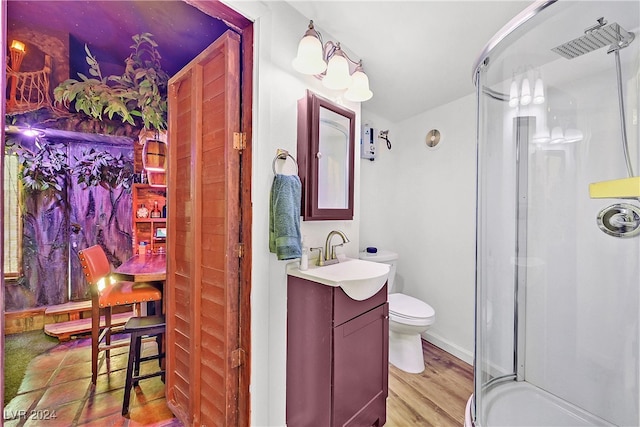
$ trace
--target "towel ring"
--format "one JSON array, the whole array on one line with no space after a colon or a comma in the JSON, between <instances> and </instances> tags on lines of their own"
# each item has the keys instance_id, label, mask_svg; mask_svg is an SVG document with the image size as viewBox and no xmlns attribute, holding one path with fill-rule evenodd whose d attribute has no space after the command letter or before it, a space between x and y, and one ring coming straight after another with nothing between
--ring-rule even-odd
<instances>
[{"instance_id":1,"label":"towel ring","mask_svg":"<svg viewBox=\"0 0 640 427\"><path fill-rule=\"evenodd\" d=\"M272 169L274 174L276 174L275 165L277 160L285 160L286 162L287 157L291 158L293 161L296 167L296 175L298 172L298 165L296 160L287 150L281 149L277 149L277 153L272 162Z\"/></svg>"}]
</instances>

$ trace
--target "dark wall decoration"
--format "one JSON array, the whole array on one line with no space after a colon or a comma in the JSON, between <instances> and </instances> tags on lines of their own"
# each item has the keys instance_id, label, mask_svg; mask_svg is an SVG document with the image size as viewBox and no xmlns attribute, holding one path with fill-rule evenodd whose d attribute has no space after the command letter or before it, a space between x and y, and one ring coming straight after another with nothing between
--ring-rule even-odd
<instances>
[{"instance_id":1,"label":"dark wall decoration","mask_svg":"<svg viewBox=\"0 0 640 427\"><path fill-rule=\"evenodd\" d=\"M68 232L70 249L70 287L72 300L87 299L91 296L83 278L78 258L78 251L95 244L101 244L114 268L118 266L132 255L132 195L128 189L122 188L108 190L100 186L85 188L74 180L69 188L68 198L71 203L69 210L70 227ZM126 147L109 147L103 146L99 149L108 151L113 155L123 154L133 163L133 145ZM82 153L96 146L92 144L82 143L76 143L69 146L70 159L81 157Z\"/></svg>"},{"instance_id":2,"label":"dark wall decoration","mask_svg":"<svg viewBox=\"0 0 640 427\"><path fill-rule=\"evenodd\" d=\"M15 307L22 309L47 305L63 303L67 300L66 293L67 269L59 267L66 265L68 260L65 229L68 223L68 217L65 213L67 209L67 190L65 185L60 193L52 189L44 191L29 193L23 192L22 201L23 238L22 242L23 256L23 276L20 281L21 286L27 293L27 298L21 302L31 304L26 307Z\"/></svg>"},{"instance_id":3,"label":"dark wall decoration","mask_svg":"<svg viewBox=\"0 0 640 427\"><path fill-rule=\"evenodd\" d=\"M43 191L30 191L23 186L21 211L23 227L22 250L22 275L15 284L7 286L5 297L5 311L13 311L64 303L69 301L89 299L90 295L82 274L78 259L78 250L96 244L103 246L112 265L116 267L132 255L132 195L126 187L114 188L78 184L77 178L73 173L73 167L86 151L96 147L96 143L69 140L60 142L72 171L59 181L60 191L52 187ZM121 155L133 166L133 143L124 146L103 144L96 148L111 153L114 157ZM37 150L31 141L23 141L22 145L31 150Z\"/></svg>"}]
</instances>

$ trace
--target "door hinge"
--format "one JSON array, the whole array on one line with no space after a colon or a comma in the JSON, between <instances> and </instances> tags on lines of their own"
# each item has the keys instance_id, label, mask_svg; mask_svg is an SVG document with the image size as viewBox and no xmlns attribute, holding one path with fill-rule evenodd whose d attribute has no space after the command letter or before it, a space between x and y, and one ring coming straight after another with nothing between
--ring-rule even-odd
<instances>
[{"instance_id":1,"label":"door hinge","mask_svg":"<svg viewBox=\"0 0 640 427\"><path fill-rule=\"evenodd\" d=\"M241 348L237 348L236 350L232 351L231 355L232 361L232 368L236 368L244 364L245 355L245 351Z\"/></svg>"},{"instance_id":2,"label":"door hinge","mask_svg":"<svg viewBox=\"0 0 640 427\"><path fill-rule=\"evenodd\" d=\"M244 254L244 243L238 243L237 248L238 258L243 258Z\"/></svg>"},{"instance_id":3,"label":"door hinge","mask_svg":"<svg viewBox=\"0 0 640 427\"><path fill-rule=\"evenodd\" d=\"M242 150L246 148L246 133L242 132L234 132L233 137L233 148L236 150Z\"/></svg>"}]
</instances>

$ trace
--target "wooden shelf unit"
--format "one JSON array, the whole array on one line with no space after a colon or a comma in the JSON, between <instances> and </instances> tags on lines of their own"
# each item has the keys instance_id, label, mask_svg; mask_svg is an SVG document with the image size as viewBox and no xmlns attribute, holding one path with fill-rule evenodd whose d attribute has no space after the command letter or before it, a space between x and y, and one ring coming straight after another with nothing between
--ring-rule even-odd
<instances>
[{"instance_id":1,"label":"wooden shelf unit","mask_svg":"<svg viewBox=\"0 0 640 427\"><path fill-rule=\"evenodd\" d=\"M166 232L164 237L158 237L158 229L166 228L166 217L155 218L151 218L151 214L154 208L154 202L158 201L158 208L161 212L166 203L166 189L161 187L156 187L145 184L134 184L133 187L133 253L138 253L138 246L140 242L147 241L147 251L154 253L161 251L166 251ZM143 205L148 209L148 217L138 218L138 209Z\"/></svg>"}]
</instances>

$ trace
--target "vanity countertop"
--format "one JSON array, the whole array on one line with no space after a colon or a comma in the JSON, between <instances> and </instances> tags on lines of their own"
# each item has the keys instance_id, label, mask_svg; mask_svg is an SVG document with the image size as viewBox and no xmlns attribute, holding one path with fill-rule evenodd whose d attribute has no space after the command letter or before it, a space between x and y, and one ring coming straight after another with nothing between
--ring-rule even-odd
<instances>
[{"instance_id":1,"label":"vanity countertop","mask_svg":"<svg viewBox=\"0 0 640 427\"><path fill-rule=\"evenodd\" d=\"M308 270L300 270L298 262L289 263L287 266L287 274L291 276L297 277L333 287L341 287L346 294L352 299L360 301L367 299L376 294L386 283L390 268L388 264L377 263L364 260L348 258L345 258L338 263L324 266L309 265Z\"/></svg>"}]
</instances>

